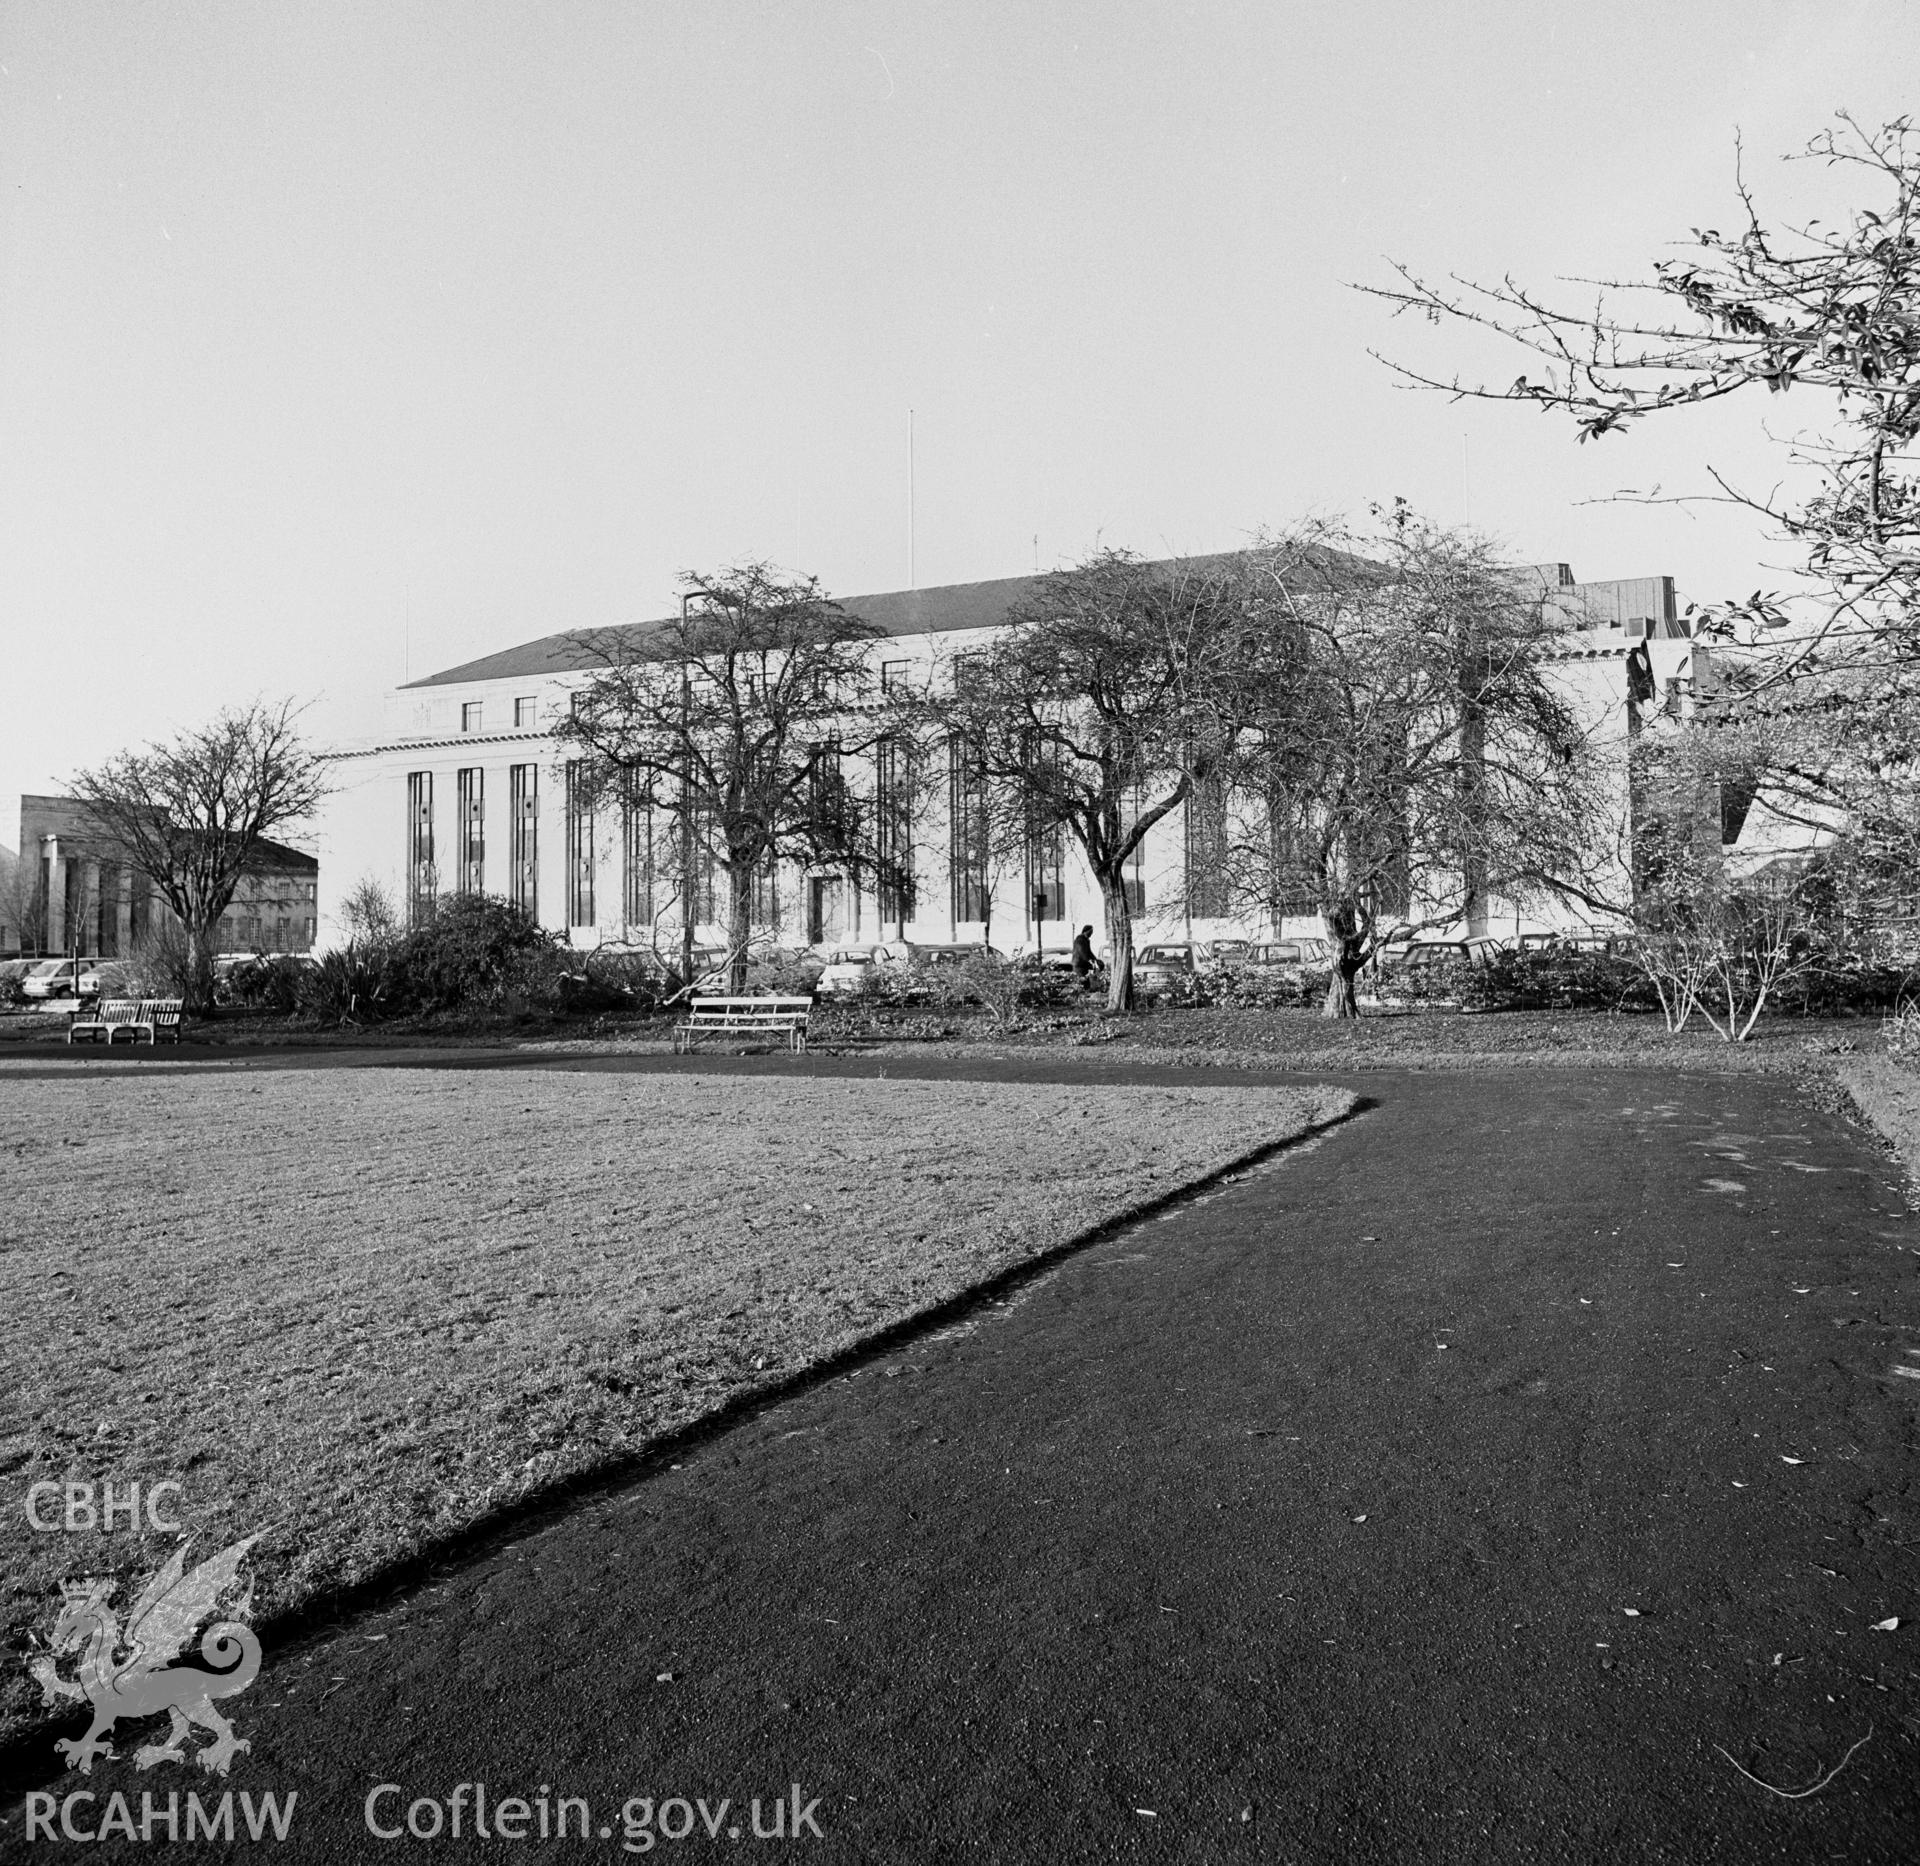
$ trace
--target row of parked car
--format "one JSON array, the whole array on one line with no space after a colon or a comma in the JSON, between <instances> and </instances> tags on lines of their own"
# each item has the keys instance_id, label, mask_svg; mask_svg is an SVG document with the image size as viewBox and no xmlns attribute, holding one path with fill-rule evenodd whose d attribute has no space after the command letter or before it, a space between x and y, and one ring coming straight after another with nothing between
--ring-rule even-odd
<instances>
[{"instance_id":1,"label":"row of parked car","mask_svg":"<svg viewBox=\"0 0 1920 1866\"><path fill-rule=\"evenodd\" d=\"M1010 955L982 943L895 940L828 944L776 955L798 964L818 994L829 999L856 997L876 978L893 976L911 996L913 976L952 971L977 958L1043 973L1071 972L1072 950L1064 947L1023 948ZM1153 941L1135 949L1135 988L1146 996L1162 995L1188 977L1295 983L1323 980L1331 970L1334 951L1324 937L1298 937L1269 940L1229 938L1187 942ZM1416 975L1425 968L1486 964L1504 950L1568 955L1625 951L1624 938L1597 934L1523 934L1516 941L1485 937L1441 939L1399 930L1380 945L1371 964L1379 978ZM93 999L100 995L102 958L85 955L0 961L0 987L17 980L19 996L30 1002ZM703 991L725 990L727 951L705 944L695 947L696 976ZM216 991L237 968L253 963L254 955L222 954L215 961ZM1103 970L1109 955L1097 955Z\"/></svg>"},{"instance_id":2,"label":"row of parked car","mask_svg":"<svg viewBox=\"0 0 1920 1866\"><path fill-rule=\"evenodd\" d=\"M102 993L102 969L117 963L97 956L70 956L0 960L0 988L16 982L19 996L28 1002L51 1003L97 999ZM216 998L236 971L261 961L260 954L220 954L214 960ZM270 955L277 964L313 965L311 955Z\"/></svg>"},{"instance_id":3,"label":"row of parked car","mask_svg":"<svg viewBox=\"0 0 1920 1866\"><path fill-rule=\"evenodd\" d=\"M1149 944L1136 951L1134 966L1135 987L1150 994L1172 988L1180 978L1198 976L1294 982L1323 981L1330 975L1335 957L1331 943L1320 936L1262 942L1235 939ZM1600 934L1523 934L1516 939L1487 936L1443 938L1395 928L1375 950L1368 965L1381 983L1456 966L1485 966L1504 953L1516 951L1567 956L1583 953L1614 953L1626 950L1625 937Z\"/></svg>"},{"instance_id":4,"label":"row of parked car","mask_svg":"<svg viewBox=\"0 0 1920 1866\"><path fill-rule=\"evenodd\" d=\"M889 941L811 949L799 956L801 965L816 972L814 989L826 998L856 996L876 978L892 975L908 982L915 972L939 972L982 957L1013 968L1047 974L1066 974L1074 969L1070 947L1028 947L1009 954L982 944ZM1136 949L1134 963L1135 988L1151 995L1168 989L1183 975L1230 972L1263 975L1294 975L1331 965L1330 947L1322 939L1296 939L1265 942L1229 939L1190 943L1151 943ZM1096 954L1098 967L1104 972L1109 954Z\"/></svg>"},{"instance_id":5,"label":"row of parked car","mask_svg":"<svg viewBox=\"0 0 1920 1866\"><path fill-rule=\"evenodd\" d=\"M1057 975L1073 970L1071 948L1022 946L1010 954L977 942L936 943L890 940L828 943L800 950L755 950L755 960L776 957L801 968L816 994L827 999L855 998L877 981L888 980L911 997L917 973L930 989L936 975L983 957L1000 965ZM1134 951L1135 990L1147 996L1163 995L1190 977L1295 984L1325 981L1334 963L1333 945L1321 936L1260 940L1233 938L1143 944ZM1376 951L1370 964L1379 981L1461 964L1485 965L1501 952L1518 951L1564 953L1623 951L1623 940L1605 935L1535 933L1513 938L1440 938L1396 928ZM694 950L698 991L725 991L727 953L703 944ZM1110 955L1098 952L1097 963L1104 972Z\"/></svg>"},{"instance_id":6,"label":"row of parked car","mask_svg":"<svg viewBox=\"0 0 1920 1866\"><path fill-rule=\"evenodd\" d=\"M101 985L99 969L103 961L96 957L67 957L51 958L20 958L0 962L0 986L17 985L19 997L31 1002L98 997Z\"/></svg>"}]
</instances>

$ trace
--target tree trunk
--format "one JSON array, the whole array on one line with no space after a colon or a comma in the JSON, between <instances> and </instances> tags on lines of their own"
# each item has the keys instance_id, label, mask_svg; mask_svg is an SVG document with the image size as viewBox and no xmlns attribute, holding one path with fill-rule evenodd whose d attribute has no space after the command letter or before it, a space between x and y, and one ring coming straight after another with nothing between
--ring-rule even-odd
<instances>
[{"instance_id":1,"label":"tree trunk","mask_svg":"<svg viewBox=\"0 0 1920 1866\"><path fill-rule=\"evenodd\" d=\"M1356 979L1361 963L1357 955L1358 941L1343 942L1335 960L1321 1014L1326 1019L1352 1019L1358 1017Z\"/></svg>"},{"instance_id":2,"label":"tree trunk","mask_svg":"<svg viewBox=\"0 0 1920 1866\"><path fill-rule=\"evenodd\" d=\"M1101 880L1106 926L1111 957L1107 1009L1112 1012L1131 1011L1134 1003L1131 911L1126 895L1124 880L1117 876Z\"/></svg>"},{"instance_id":3,"label":"tree trunk","mask_svg":"<svg viewBox=\"0 0 1920 1866\"><path fill-rule=\"evenodd\" d=\"M214 1004L214 959L210 924L198 918L190 918L182 922L186 951L183 1015L204 1019L212 1015Z\"/></svg>"},{"instance_id":4,"label":"tree trunk","mask_svg":"<svg viewBox=\"0 0 1920 1866\"><path fill-rule=\"evenodd\" d=\"M751 931L751 898L753 871L749 863L736 858L729 864L729 989L735 996L744 992Z\"/></svg>"},{"instance_id":5,"label":"tree trunk","mask_svg":"<svg viewBox=\"0 0 1920 1866\"><path fill-rule=\"evenodd\" d=\"M1358 1018L1356 980L1365 958L1367 941L1364 930L1371 924L1349 899L1323 910L1323 918L1335 948L1333 969L1321 1015L1329 1019Z\"/></svg>"}]
</instances>

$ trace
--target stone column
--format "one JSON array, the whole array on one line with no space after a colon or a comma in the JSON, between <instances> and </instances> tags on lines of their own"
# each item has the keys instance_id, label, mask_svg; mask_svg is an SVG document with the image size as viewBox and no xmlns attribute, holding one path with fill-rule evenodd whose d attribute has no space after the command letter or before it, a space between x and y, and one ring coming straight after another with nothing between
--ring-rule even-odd
<instances>
[{"instance_id":1,"label":"stone column","mask_svg":"<svg viewBox=\"0 0 1920 1866\"><path fill-rule=\"evenodd\" d=\"M80 933L81 952L88 954L98 954L99 947L102 865L97 859L87 859L80 865L80 884L76 900L76 916Z\"/></svg>"},{"instance_id":2,"label":"stone column","mask_svg":"<svg viewBox=\"0 0 1920 1866\"><path fill-rule=\"evenodd\" d=\"M57 953L64 949L66 936L67 860L61 853L57 837L42 837L41 850L42 872L45 885L44 919L40 932L45 951Z\"/></svg>"}]
</instances>

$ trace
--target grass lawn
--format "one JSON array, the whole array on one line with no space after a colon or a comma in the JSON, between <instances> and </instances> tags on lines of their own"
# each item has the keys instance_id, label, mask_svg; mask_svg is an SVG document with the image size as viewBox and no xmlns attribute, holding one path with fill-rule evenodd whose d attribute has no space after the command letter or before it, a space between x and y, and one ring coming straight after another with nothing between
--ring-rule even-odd
<instances>
[{"instance_id":1,"label":"grass lawn","mask_svg":"<svg viewBox=\"0 0 1920 1866\"><path fill-rule=\"evenodd\" d=\"M18 1656L29 1627L46 1628L59 1578L93 1570L144 1576L172 1549L170 1536L34 1534L23 1505L35 1481L173 1481L199 1556L258 1530L256 1612L283 1611L366 1576L538 1489L582 1475L1119 1213L1350 1107L1347 1092L410 1071L374 1069L0 1082L0 1272L7 1294L0 1344L0 1602L11 1659L0 1671L0 1728L40 1714Z\"/></svg>"},{"instance_id":2,"label":"grass lawn","mask_svg":"<svg viewBox=\"0 0 1920 1866\"><path fill-rule=\"evenodd\" d=\"M1040 1020L1010 1032L993 1030L983 1019L968 1027L964 1043L1008 1050L1038 1047L1142 1064L1339 1072L1408 1067L1460 1069L1513 1066L1626 1066L1745 1072L1826 1073L1837 1056L1876 1053L1882 1046L1880 1018L1763 1020L1750 1042L1724 1043L1699 1019L1678 1036L1667 1032L1659 1016L1576 1011L1465 1012L1438 1007L1411 1009L1373 1006L1355 1020L1327 1020L1314 1010L1156 1007L1130 1017L1103 1018L1091 1010ZM884 1046L890 1033L877 1022L870 1034Z\"/></svg>"},{"instance_id":3,"label":"grass lawn","mask_svg":"<svg viewBox=\"0 0 1920 1866\"><path fill-rule=\"evenodd\" d=\"M1882 1055L1845 1058L1836 1069L1836 1077L1861 1113L1898 1155L1915 1187L1920 1189L1920 1071Z\"/></svg>"}]
</instances>

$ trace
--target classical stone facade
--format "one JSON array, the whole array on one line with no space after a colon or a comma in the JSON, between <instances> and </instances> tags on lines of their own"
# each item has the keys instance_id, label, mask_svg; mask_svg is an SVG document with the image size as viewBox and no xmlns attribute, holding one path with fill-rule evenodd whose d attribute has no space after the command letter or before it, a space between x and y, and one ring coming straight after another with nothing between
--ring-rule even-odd
<instances>
[{"instance_id":1,"label":"classical stone facade","mask_svg":"<svg viewBox=\"0 0 1920 1866\"><path fill-rule=\"evenodd\" d=\"M375 881L402 912L444 892L477 891L512 897L577 945L675 940L682 909L678 894L658 885L653 825L582 809L548 725L596 663L583 633L552 634L417 680L390 695L388 730L370 743L335 751L332 795L320 824L322 944L341 938L340 901L363 880ZM1004 949L1067 946L1077 925L1103 923L1097 887L1069 843L1029 858L1023 872L989 871L968 852L965 796L956 779L913 833L911 890L886 896L842 873L783 865L756 888L755 930L792 945L895 938L932 942L989 940ZM1598 734L1625 741L1632 723L1659 711L1677 716L1709 673L1704 645L1687 638L1669 577L1580 584L1563 564L1529 568L1565 624L1566 645L1553 667ZM986 642L1037 583L1026 577L841 599L844 608L881 632L870 647L877 687L930 678L937 665ZM1153 828L1131 878L1139 941L1318 932L1313 916L1264 925L1195 910L1210 904L1183 884L1192 825L1177 811ZM722 943L725 888L719 881L692 889L697 938ZM1549 924L1495 901L1487 918L1492 930L1516 932ZM1654 695L1629 698L1628 657L1643 646Z\"/></svg>"},{"instance_id":2,"label":"classical stone facade","mask_svg":"<svg viewBox=\"0 0 1920 1866\"><path fill-rule=\"evenodd\" d=\"M91 831L84 807L73 799L46 795L22 796L18 876L13 890L21 917L18 945L27 953L58 953L78 948L84 955L106 958L130 956L155 920L172 914L149 877L119 861ZM260 846L258 869L243 878L215 936L218 951L306 952L313 948L317 929L319 866L313 855L268 840Z\"/></svg>"}]
</instances>

